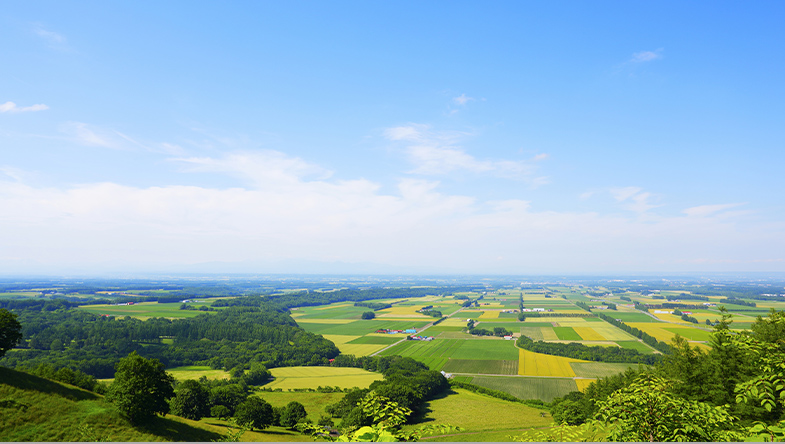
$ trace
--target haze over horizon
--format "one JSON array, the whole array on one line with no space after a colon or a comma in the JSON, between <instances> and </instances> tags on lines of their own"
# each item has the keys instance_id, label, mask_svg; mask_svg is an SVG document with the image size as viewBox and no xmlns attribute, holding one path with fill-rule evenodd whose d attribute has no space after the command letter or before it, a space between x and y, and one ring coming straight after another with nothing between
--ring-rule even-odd
<instances>
[{"instance_id":1,"label":"haze over horizon","mask_svg":"<svg viewBox=\"0 0 785 444\"><path fill-rule=\"evenodd\" d=\"M781 46L785 38L785 2L765 1L743 4L728 2L589 3L455 2L236 2L6 2L0 13L4 60L0 81L0 275L29 274L143 272L373 273L560 274L738 272L785 272L785 210L782 179L785 162L785 69Z\"/></svg>"}]
</instances>

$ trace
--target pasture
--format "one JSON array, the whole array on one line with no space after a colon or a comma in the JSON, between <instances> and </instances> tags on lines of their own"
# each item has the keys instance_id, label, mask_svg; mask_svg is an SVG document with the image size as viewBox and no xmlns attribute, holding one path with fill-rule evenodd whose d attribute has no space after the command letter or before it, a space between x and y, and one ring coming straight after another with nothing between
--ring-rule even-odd
<instances>
[{"instance_id":1,"label":"pasture","mask_svg":"<svg viewBox=\"0 0 785 444\"><path fill-rule=\"evenodd\" d=\"M182 367L177 367L166 369L166 372L171 374L176 379L182 381L192 379L199 379L203 376L209 379L229 379L230 376L228 372L218 369L219 370L212 369L208 366L180 366Z\"/></svg>"},{"instance_id":2,"label":"pasture","mask_svg":"<svg viewBox=\"0 0 785 444\"><path fill-rule=\"evenodd\" d=\"M578 387L572 378L537 378L515 377L493 376L475 376L470 383L507 393L522 399L539 399L546 402L550 402L556 397L561 397L572 391L577 391Z\"/></svg>"},{"instance_id":3,"label":"pasture","mask_svg":"<svg viewBox=\"0 0 785 444\"><path fill-rule=\"evenodd\" d=\"M186 318L198 316L210 312L206 311L192 310L180 310L181 303L138 302L133 305L122 305L106 304L81 306L77 309L96 314L122 317L128 316L143 320L154 317L175 318ZM210 306L211 302L203 303L189 304L187 305L196 307L203 306Z\"/></svg>"},{"instance_id":4,"label":"pasture","mask_svg":"<svg viewBox=\"0 0 785 444\"><path fill-rule=\"evenodd\" d=\"M350 388L355 387L366 388L374 381L384 379L380 373L370 372L357 368L329 367L279 367L270 370L275 379L264 386L267 388L287 390L294 389L316 388L320 386L324 387L328 386L333 387Z\"/></svg>"},{"instance_id":5,"label":"pasture","mask_svg":"<svg viewBox=\"0 0 785 444\"><path fill-rule=\"evenodd\" d=\"M428 441L474 441L478 439L478 432L493 432L498 441L507 441L509 435L517 434L521 430L531 427L544 427L549 425L552 419L548 413L542 410L476 393L456 387L453 394L430 401L426 405L427 414L421 422L427 424L449 424L463 427L463 432L451 432L450 436L429 439L427 435L422 438ZM404 427L408 430L418 428L422 424L416 424ZM501 414L489 415L489 412L501 412Z\"/></svg>"},{"instance_id":6,"label":"pasture","mask_svg":"<svg viewBox=\"0 0 785 444\"><path fill-rule=\"evenodd\" d=\"M636 369L640 366L638 364L622 363L590 362L572 362L570 365L576 376L584 378L596 378L610 376L626 371L629 367Z\"/></svg>"}]
</instances>

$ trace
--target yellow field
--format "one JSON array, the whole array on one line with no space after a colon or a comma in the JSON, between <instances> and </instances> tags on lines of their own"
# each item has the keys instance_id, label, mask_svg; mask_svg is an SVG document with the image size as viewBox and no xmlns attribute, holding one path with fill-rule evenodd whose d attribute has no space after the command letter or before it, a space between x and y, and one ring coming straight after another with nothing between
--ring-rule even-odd
<instances>
[{"instance_id":1,"label":"yellow field","mask_svg":"<svg viewBox=\"0 0 785 444\"><path fill-rule=\"evenodd\" d=\"M275 380L264 386L270 388L280 388L284 390L298 388L316 388L320 386L338 386L344 388L360 387L365 388L375 381L383 379L383 375L356 368L326 367L284 367L280 368L274 368L270 370Z\"/></svg>"},{"instance_id":2,"label":"yellow field","mask_svg":"<svg viewBox=\"0 0 785 444\"><path fill-rule=\"evenodd\" d=\"M597 332L591 327L573 327L574 331L584 340L589 341L605 341L606 339L605 337Z\"/></svg>"},{"instance_id":3,"label":"yellow field","mask_svg":"<svg viewBox=\"0 0 785 444\"><path fill-rule=\"evenodd\" d=\"M583 392L592 382L596 381L596 379L576 379L574 380L577 386L579 391Z\"/></svg>"},{"instance_id":4,"label":"yellow field","mask_svg":"<svg viewBox=\"0 0 785 444\"><path fill-rule=\"evenodd\" d=\"M322 336L336 344L336 346L341 345L339 344L344 344L360 337L361 336L349 335L328 335L326 334Z\"/></svg>"},{"instance_id":5,"label":"yellow field","mask_svg":"<svg viewBox=\"0 0 785 444\"><path fill-rule=\"evenodd\" d=\"M342 354L352 354L356 356L366 356L371 354L386 347L388 345L380 344L336 344Z\"/></svg>"},{"instance_id":6,"label":"yellow field","mask_svg":"<svg viewBox=\"0 0 785 444\"><path fill-rule=\"evenodd\" d=\"M559 339L552 327L540 327L541 333L543 340L547 341L552 340L557 340Z\"/></svg>"},{"instance_id":7,"label":"yellow field","mask_svg":"<svg viewBox=\"0 0 785 444\"><path fill-rule=\"evenodd\" d=\"M671 339L675 337L676 333L663 329L663 327L678 329L680 335L690 340L692 339L693 335L700 335L704 336L708 333L695 328L673 324L657 323L627 323L632 327L636 328L647 333L655 338L659 341L670 343Z\"/></svg>"},{"instance_id":8,"label":"yellow field","mask_svg":"<svg viewBox=\"0 0 785 444\"><path fill-rule=\"evenodd\" d=\"M519 349L519 370L517 374L527 376L551 376L572 377L576 376L570 365L571 362L588 362L570 358L541 354Z\"/></svg>"},{"instance_id":9,"label":"yellow field","mask_svg":"<svg viewBox=\"0 0 785 444\"><path fill-rule=\"evenodd\" d=\"M198 379L204 376L210 379L229 379L230 376L228 372L218 369L214 370L207 366L183 366L167 369L166 372L171 374L176 379L182 381L190 379Z\"/></svg>"},{"instance_id":10,"label":"yellow field","mask_svg":"<svg viewBox=\"0 0 785 444\"><path fill-rule=\"evenodd\" d=\"M353 304L339 304L335 305L330 305L323 307L316 308L316 310L326 310L339 308L348 307L353 307Z\"/></svg>"},{"instance_id":11,"label":"yellow field","mask_svg":"<svg viewBox=\"0 0 785 444\"><path fill-rule=\"evenodd\" d=\"M481 319L494 319L499 317L500 311L484 311L482 315L478 318Z\"/></svg>"},{"instance_id":12,"label":"yellow field","mask_svg":"<svg viewBox=\"0 0 785 444\"><path fill-rule=\"evenodd\" d=\"M552 322L551 319L557 319L556 323L557 321L558 326L571 327L592 327L597 324L602 325L601 323L589 322L582 318L541 318L541 322Z\"/></svg>"},{"instance_id":13,"label":"yellow field","mask_svg":"<svg viewBox=\"0 0 785 444\"><path fill-rule=\"evenodd\" d=\"M598 326L590 327L598 334L602 336L607 340L611 341L626 340L635 340L636 338L621 330L608 324L603 323L601 324L598 323Z\"/></svg>"},{"instance_id":14,"label":"yellow field","mask_svg":"<svg viewBox=\"0 0 785 444\"><path fill-rule=\"evenodd\" d=\"M448 326L458 326L465 327L467 323L466 320L468 318L462 317L452 317L447 319L446 319L439 324L439 325ZM460 316L459 312L456 316Z\"/></svg>"}]
</instances>

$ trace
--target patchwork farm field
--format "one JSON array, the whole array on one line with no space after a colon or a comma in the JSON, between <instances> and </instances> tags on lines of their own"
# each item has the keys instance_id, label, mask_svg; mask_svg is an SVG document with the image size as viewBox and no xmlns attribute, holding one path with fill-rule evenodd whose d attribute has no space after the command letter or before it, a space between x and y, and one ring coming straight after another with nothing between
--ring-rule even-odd
<instances>
[{"instance_id":1,"label":"patchwork farm field","mask_svg":"<svg viewBox=\"0 0 785 444\"><path fill-rule=\"evenodd\" d=\"M370 372L356 368L334 367L279 367L270 370L275 379L271 382L265 385L266 388L275 389L279 388L283 390L308 388L329 387L351 388L355 387L366 388L374 381L384 379L380 373Z\"/></svg>"},{"instance_id":2,"label":"patchwork farm field","mask_svg":"<svg viewBox=\"0 0 785 444\"><path fill-rule=\"evenodd\" d=\"M674 336L678 334L690 341L708 341L711 332L687 326L665 323L627 323L631 327L637 328L656 338L657 340L669 343Z\"/></svg>"}]
</instances>

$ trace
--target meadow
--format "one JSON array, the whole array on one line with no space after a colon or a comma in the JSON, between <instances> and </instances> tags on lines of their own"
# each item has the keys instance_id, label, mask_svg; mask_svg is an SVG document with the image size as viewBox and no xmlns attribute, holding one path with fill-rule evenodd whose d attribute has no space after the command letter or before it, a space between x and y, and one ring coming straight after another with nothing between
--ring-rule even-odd
<instances>
[{"instance_id":1,"label":"meadow","mask_svg":"<svg viewBox=\"0 0 785 444\"><path fill-rule=\"evenodd\" d=\"M154 317L175 318L188 318L211 312L196 310L180 310L181 303L138 302L133 305L115 305L111 304L87 305L78 307L77 309L96 314L122 317L128 316L142 320ZM187 304L197 308L201 306L211 306L212 302Z\"/></svg>"},{"instance_id":2,"label":"meadow","mask_svg":"<svg viewBox=\"0 0 785 444\"><path fill-rule=\"evenodd\" d=\"M366 388L374 381L384 379L380 373L370 372L357 368L335 367L279 367L270 370L275 379L264 386L265 388L286 390L293 389L315 389L320 386L327 387L354 388L352 387Z\"/></svg>"}]
</instances>

